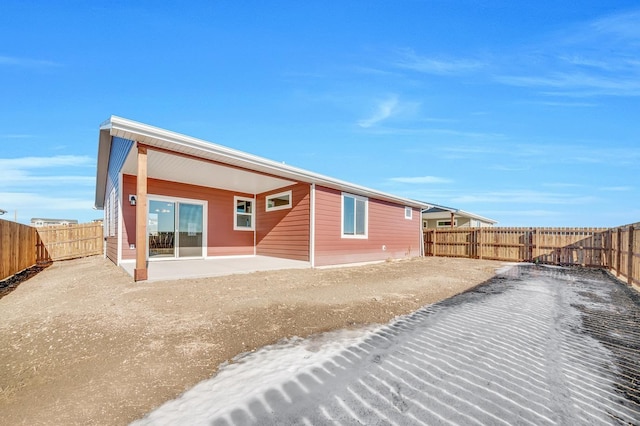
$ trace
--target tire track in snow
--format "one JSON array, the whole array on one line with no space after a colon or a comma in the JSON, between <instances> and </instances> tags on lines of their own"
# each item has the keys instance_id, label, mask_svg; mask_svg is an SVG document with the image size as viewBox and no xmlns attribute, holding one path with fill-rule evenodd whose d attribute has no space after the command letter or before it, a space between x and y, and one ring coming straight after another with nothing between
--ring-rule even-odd
<instances>
[{"instance_id":1,"label":"tire track in snow","mask_svg":"<svg viewBox=\"0 0 640 426\"><path fill-rule=\"evenodd\" d=\"M508 424L548 425L561 424L640 424L640 331L640 298L635 299L620 284L598 271L518 265L507 270L483 286L440 303L426 307L358 338L351 339L320 355L304 350L304 342L282 348L275 346L249 356L238 365L222 369L217 377L199 385L140 420L135 424L203 424L219 426L241 425L326 424L426 425L439 424L479 425ZM249 369L271 372L280 368L283 374L271 374L269 379L241 382L246 375L242 365Z\"/></svg>"}]
</instances>

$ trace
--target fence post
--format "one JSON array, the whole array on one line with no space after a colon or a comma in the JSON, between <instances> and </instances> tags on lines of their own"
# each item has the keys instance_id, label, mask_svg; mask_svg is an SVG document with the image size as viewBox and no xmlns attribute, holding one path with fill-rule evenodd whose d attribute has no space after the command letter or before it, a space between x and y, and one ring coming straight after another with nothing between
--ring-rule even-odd
<instances>
[{"instance_id":1,"label":"fence post","mask_svg":"<svg viewBox=\"0 0 640 426\"><path fill-rule=\"evenodd\" d=\"M483 240L484 236L483 235L483 230L481 226L478 230L478 238L477 243L478 245L477 250L478 258L481 259L483 258Z\"/></svg>"},{"instance_id":2,"label":"fence post","mask_svg":"<svg viewBox=\"0 0 640 426\"><path fill-rule=\"evenodd\" d=\"M610 227L607 231L605 240L604 245L604 249L603 262L606 258L606 264L608 271L613 269L612 261L613 263L612 242L612 231Z\"/></svg>"},{"instance_id":3,"label":"fence post","mask_svg":"<svg viewBox=\"0 0 640 426\"><path fill-rule=\"evenodd\" d=\"M633 250L634 238L634 226L629 224L628 229L629 234L628 239L628 245L627 258L628 262L627 268L628 270L627 275L627 279L628 285L632 285L633 281L633 266L634 254Z\"/></svg>"},{"instance_id":4,"label":"fence post","mask_svg":"<svg viewBox=\"0 0 640 426\"><path fill-rule=\"evenodd\" d=\"M621 266L621 254L622 244L621 240L622 232L621 227L617 227L617 234L616 255L616 276L620 276Z\"/></svg>"},{"instance_id":5,"label":"fence post","mask_svg":"<svg viewBox=\"0 0 640 426\"><path fill-rule=\"evenodd\" d=\"M432 256L437 256L436 249L437 245L436 244L436 238L437 234L436 233L436 229L433 229L432 232L432 237L431 241L432 249Z\"/></svg>"}]
</instances>

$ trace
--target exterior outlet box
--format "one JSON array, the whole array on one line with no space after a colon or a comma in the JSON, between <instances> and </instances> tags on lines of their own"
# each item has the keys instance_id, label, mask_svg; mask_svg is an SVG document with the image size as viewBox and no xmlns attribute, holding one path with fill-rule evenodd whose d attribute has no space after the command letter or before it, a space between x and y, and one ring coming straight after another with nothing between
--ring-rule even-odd
<instances>
[{"instance_id":1,"label":"exterior outlet box","mask_svg":"<svg viewBox=\"0 0 640 426\"><path fill-rule=\"evenodd\" d=\"M135 250L135 244L130 244L129 248L133 250L134 248Z\"/></svg>"}]
</instances>

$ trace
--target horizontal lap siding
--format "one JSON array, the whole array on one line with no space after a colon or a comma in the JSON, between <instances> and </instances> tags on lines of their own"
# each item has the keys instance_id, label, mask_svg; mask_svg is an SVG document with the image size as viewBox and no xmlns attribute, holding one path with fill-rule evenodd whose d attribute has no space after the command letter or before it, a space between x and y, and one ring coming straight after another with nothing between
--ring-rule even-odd
<instances>
[{"instance_id":1,"label":"horizontal lap siding","mask_svg":"<svg viewBox=\"0 0 640 426\"><path fill-rule=\"evenodd\" d=\"M117 245L118 240L117 237L107 237L106 240L106 249L105 254L107 258L108 258L113 262L117 264L118 261L117 256Z\"/></svg>"},{"instance_id":2,"label":"horizontal lap siding","mask_svg":"<svg viewBox=\"0 0 640 426\"><path fill-rule=\"evenodd\" d=\"M148 193L154 195L208 201L208 217L204 219L207 223L207 256L236 255L254 255L254 231L237 231L233 230L235 217L234 210L234 196L253 198L251 194L238 193L212 188L154 179L148 179ZM130 205L128 201L128 194L136 194L136 176L124 175L123 180L123 237L122 241L123 259L135 259L135 250L128 249L130 244L135 244L135 207Z\"/></svg>"},{"instance_id":3,"label":"horizontal lap siding","mask_svg":"<svg viewBox=\"0 0 640 426\"><path fill-rule=\"evenodd\" d=\"M256 227L256 253L261 255L308 261L309 257L310 213L310 188L308 184L300 184L290 187L283 188L258 195L256 205ZM266 196L286 191L292 190L292 205L290 209L277 210L269 212L265 211Z\"/></svg>"},{"instance_id":4,"label":"horizontal lap siding","mask_svg":"<svg viewBox=\"0 0 640 426\"><path fill-rule=\"evenodd\" d=\"M421 221L419 209L413 208L412 213L412 219L405 219L405 206L368 198L368 237L364 239L341 238L341 192L323 187L316 187L316 193L315 264L318 266L403 258L419 256L421 240Z\"/></svg>"}]
</instances>

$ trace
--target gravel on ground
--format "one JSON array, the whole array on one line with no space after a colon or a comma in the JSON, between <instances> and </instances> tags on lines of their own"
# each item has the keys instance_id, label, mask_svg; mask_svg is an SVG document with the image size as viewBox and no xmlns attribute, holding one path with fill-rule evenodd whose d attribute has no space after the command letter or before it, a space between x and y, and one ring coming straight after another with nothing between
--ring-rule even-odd
<instances>
[{"instance_id":1,"label":"gravel on ground","mask_svg":"<svg viewBox=\"0 0 640 426\"><path fill-rule=\"evenodd\" d=\"M55 263L23 283L0 300L0 409L4 424L122 425L127 424L214 374L220 364L236 356L293 336L305 337L325 331L386 323L393 318L468 290L490 279L504 263L495 261L432 257L340 268L273 271L223 277L135 283L124 271L109 261L98 256Z\"/></svg>"}]
</instances>

